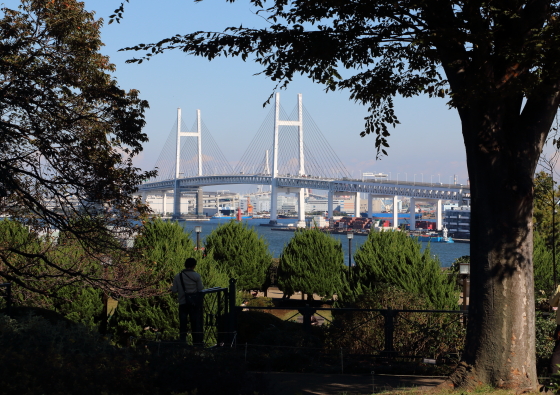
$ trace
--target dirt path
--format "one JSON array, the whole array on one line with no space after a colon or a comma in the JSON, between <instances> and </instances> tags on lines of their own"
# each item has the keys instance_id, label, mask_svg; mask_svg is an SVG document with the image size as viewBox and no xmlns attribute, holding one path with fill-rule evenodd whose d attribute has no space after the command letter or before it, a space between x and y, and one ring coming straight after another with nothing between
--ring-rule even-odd
<instances>
[{"instance_id":1,"label":"dirt path","mask_svg":"<svg viewBox=\"0 0 560 395\"><path fill-rule=\"evenodd\" d=\"M434 387L442 383L446 377L432 376L403 376L381 375L352 375L330 374L282 373L252 373L260 376L267 384L267 395L305 395L309 394L318 395L338 395L345 394L349 395L378 393L384 390L417 387L424 388Z\"/></svg>"}]
</instances>

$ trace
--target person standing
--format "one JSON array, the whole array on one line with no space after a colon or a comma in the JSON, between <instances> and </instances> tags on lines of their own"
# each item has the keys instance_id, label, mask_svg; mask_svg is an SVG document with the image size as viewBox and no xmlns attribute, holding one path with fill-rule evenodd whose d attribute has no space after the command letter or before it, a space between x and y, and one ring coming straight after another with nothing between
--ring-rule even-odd
<instances>
[{"instance_id":1,"label":"person standing","mask_svg":"<svg viewBox=\"0 0 560 395\"><path fill-rule=\"evenodd\" d=\"M201 275L195 271L197 263L196 258L187 258L185 261L185 269L179 273L174 277L173 284L171 291L178 294L179 308L179 321L180 341L185 343L187 334L187 321L190 321L192 336L194 345L202 345L203 339L202 326L199 318L202 302L199 298L198 292L203 291L203 285Z\"/></svg>"},{"instance_id":2,"label":"person standing","mask_svg":"<svg viewBox=\"0 0 560 395\"><path fill-rule=\"evenodd\" d=\"M554 338L555 344L552 355L550 365L551 373L558 373L560 361L560 311L558 308L560 301L560 286L558 286L554 295L550 298L549 303L552 308L556 311L556 321L557 325L554 334Z\"/></svg>"}]
</instances>

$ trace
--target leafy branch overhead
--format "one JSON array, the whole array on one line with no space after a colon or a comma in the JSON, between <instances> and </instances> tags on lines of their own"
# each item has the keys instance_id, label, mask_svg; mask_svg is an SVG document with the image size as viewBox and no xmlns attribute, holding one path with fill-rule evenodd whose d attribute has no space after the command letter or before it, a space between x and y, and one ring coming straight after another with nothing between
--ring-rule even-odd
<instances>
[{"instance_id":1,"label":"leafy branch overhead","mask_svg":"<svg viewBox=\"0 0 560 395\"><path fill-rule=\"evenodd\" d=\"M122 249L114 238L129 239L148 208L132 195L144 180L153 176L155 172L141 172L131 161L142 149L142 144L148 140L142 129L145 123L144 115L149 103L139 98L139 91L123 91L111 75L115 68L99 51L102 45L99 32L102 22L83 9L83 3L72 0L36 1L24 0L18 10L1 8L0 36L0 215L10 217L26 225L38 234L55 229L76 239L90 256L100 259L111 251ZM80 280L104 282L92 271L76 266L71 270L55 270L59 276L73 282ZM0 249L4 263L0 263L0 276L16 282L34 275L31 270L19 272L9 265L3 245ZM54 270L56 265L43 254L42 260Z\"/></svg>"},{"instance_id":2,"label":"leafy branch overhead","mask_svg":"<svg viewBox=\"0 0 560 395\"><path fill-rule=\"evenodd\" d=\"M227 27L223 32L195 32L166 38L154 43L137 45L122 49L145 52L142 56L128 61L140 63L166 51L175 49L211 60L222 55L252 60L263 66L261 73L277 83L277 88L285 88L298 73L324 85L326 90L349 89L351 99L368 106L370 114L365 120L365 130L360 134L375 134L377 151L386 154L389 127L399 123L392 105L395 96L409 97L424 94L433 97L448 97L450 106L462 107L481 91L489 95L500 95L514 91L522 98L535 88L546 90L559 76L549 65L560 55L556 36L558 32L558 2L532 1L525 6L522 1L504 2L486 7L478 7L471 1L460 3L428 0L412 1L303 1L295 2L273 1L271 7L265 8L267 1L251 0L252 4L269 24L266 28ZM490 84L477 76L490 74ZM496 61L492 64L485 62L489 57ZM547 73L542 71L542 66L547 66Z\"/></svg>"}]
</instances>

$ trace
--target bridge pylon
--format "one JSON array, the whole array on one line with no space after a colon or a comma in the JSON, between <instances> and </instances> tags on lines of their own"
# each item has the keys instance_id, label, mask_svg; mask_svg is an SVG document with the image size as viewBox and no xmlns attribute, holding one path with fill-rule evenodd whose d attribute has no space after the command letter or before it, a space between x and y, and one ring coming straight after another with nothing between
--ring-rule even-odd
<instances>
[{"instance_id":1,"label":"bridge pylon","mask_svg":"<svg viewBox=\"0 0 560 395\"><path fill-rule=\"evenodd\" d=\"M273 162L271 178L271 201L270 224L277 224L278 207L277 204L278 187L277 183L278 169L279 128L282 126L298 126L298 147L299 151L298 160L299 163L298 176L305 176L305 163L303 137L303 117L302 94L298 94L298 121L286 121L280 120L280 93L276 93L275 98L275 117L274 126L273 149ZM297 227L305 227L305 188L299 188L298 197L298 218Z\"/></svg>"},{"instance_id":2,"label":"bridge pylon","mask_svg":"<svg viewBox=\"0 0 560 395\"><path fill-rule=\"evenodd\" d=\"M196 109L197 121L197 127L196 132L181 132L181 108L177 108L177 128L176 151L175 171L174 194L173 219L181 219L181 207L180 170L181 142L181 137L197 137L197 160L198 168L197 175L202 177L202 152L201 129L201 123L200 110ZM203 192L201 186L197 191L197 197L196 214L199 216L203 215L202 198Z\"/></svg>"}]
</instances>

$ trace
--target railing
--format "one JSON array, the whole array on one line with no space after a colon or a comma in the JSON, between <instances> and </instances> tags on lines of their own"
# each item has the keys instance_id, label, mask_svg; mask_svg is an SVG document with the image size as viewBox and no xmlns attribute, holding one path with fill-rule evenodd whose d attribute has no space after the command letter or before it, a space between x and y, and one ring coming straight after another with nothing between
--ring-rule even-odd
<instances>
[{"instance_id":1,"label":"railing","mask_svg":"<svg viewBox=\"0 0 560 395\"><path fill-rule=\"evenodd\" d=\"M231 313L235 304L235 280L230 278L230 289L217 287L203 290L199 293L202 295L202 307L199 319L202 323L204 343L207 347L218 345L222 346L230 344L234 341L234 318Z\"/></svg>"},{"instance_id":2,"label":"railing","mask_svg":"<svg viewBox=\"0 0 560 395\"><path fill-rule=\"evenodd\" d=\"M12 302L11 291L11 283L1 283L0 286L0 298L4 298L5 302L4 304L7 315L11 315L11 306Z\"/></svg>"},{"instance_id":3,"label":"railing","mask_svg":"<svg viewBox=\"0 0 560 395\"><path fill-rule=\"evenodd\" d=\"M420 310L388 309L338 308L311 307L307 305L299 308L281 307L237 307L237 311L248 310L272 311L277 310L294 310L294 314L286 320L291 320L297 316L302 315L302 329L305 336L312 337L316 334L313 328L317 322L314 316L320 317L330 325L324 327L322 352L343 352L366 355L388 359L402 358L419 359L435 363L435 360L459 360L464 342L465 328L464 317L467 312L459 310ZM330 317L324 313L330 311Z\"/></svg>"}]
</instances>

